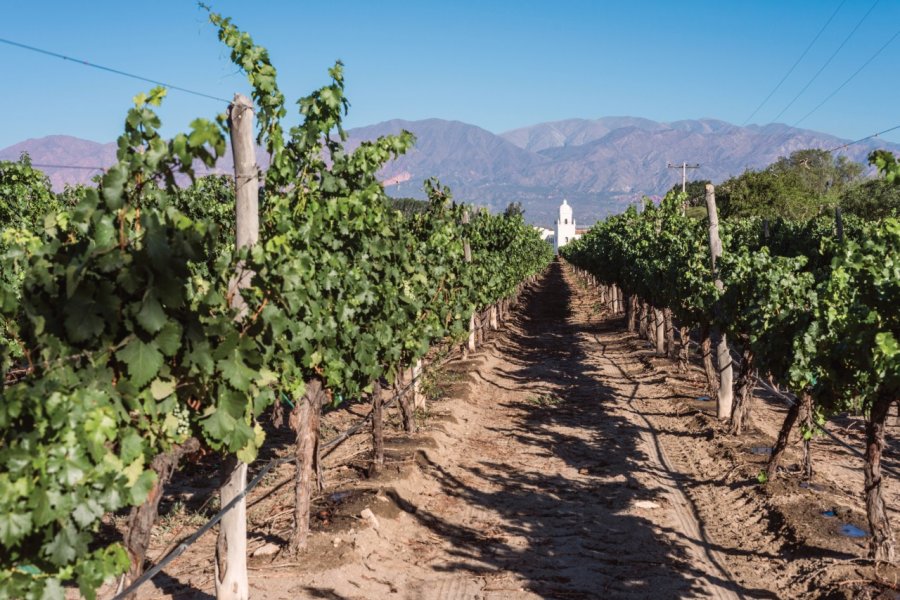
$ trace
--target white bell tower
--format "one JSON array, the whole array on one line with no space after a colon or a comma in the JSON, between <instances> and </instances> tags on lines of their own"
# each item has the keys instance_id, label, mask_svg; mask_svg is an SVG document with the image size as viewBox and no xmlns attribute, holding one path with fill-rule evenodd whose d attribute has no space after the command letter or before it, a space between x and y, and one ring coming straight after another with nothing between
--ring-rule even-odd
<instances>
[{"instance_id":1,"label":"white bell tower","mask_svg":"<svg viewBox=\"0 0 900 600\"><path fill-rule=\"evenodd\" d=\"M556 222L555 245L555 249L558 254L559 248L574 240L576 232L576 227L571 206L570 206L565 199L559 209L559 215Z\"/></svg>"}]
</instances>

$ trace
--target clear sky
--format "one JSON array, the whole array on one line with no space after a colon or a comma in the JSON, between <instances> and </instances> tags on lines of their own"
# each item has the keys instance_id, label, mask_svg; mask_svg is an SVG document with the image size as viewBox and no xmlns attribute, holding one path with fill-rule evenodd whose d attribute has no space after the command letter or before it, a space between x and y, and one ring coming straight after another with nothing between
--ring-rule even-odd
<instances>
[{"instance_id":1,"label":"clear sky","mask_svg":"<svg viewBox=\"0 0 900 600\"><path fill-rule=\"evenodd\" d=\"M269 49L290 102L327 82L327 70L336 58L346 62L347 91L352 105L347 125L362 126L393 118L416 119L435 117L469 122L496 133L544 121L624 115L667 121L710 117L742 125L791 67L839 6L835 17L783 85L757 113L750 123L771 123L839 47L873 5L875 0L633 1L429 1L211 1L214 9L230 17ZM150 2L0 0L0 37L226 98L248 90L243 76L233 66L201 9L191 0L158 0ZM0 44L3 83L0 104L0 148L44 134L67 134L103 142L115 140L132 97L151 85ZM842 90L799 125L853 140L900 124L900 40L898 36ZM880 0L832 61L778 121L792 125L820 103L900 31L900 0ZM183 130L195 116L214 117L224 105L172 91L162 111L166 135ZM884 137L900 143L900 129Z\"/></svg>"}]
</instances>

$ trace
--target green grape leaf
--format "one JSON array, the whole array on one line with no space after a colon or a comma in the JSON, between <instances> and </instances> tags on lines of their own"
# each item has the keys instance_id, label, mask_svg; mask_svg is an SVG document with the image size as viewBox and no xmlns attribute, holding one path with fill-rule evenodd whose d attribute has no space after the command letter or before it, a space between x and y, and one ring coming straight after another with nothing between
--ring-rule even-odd
<instances>
[{"instance_id":1,"label":"green grape leaf","mask_svg":"<svg viewBox=\"0 0 900 600\"><path fill-rule=\"evenodd\" d=\"M154 343L146 343L138 339L133 339L122 349L117 352L116 356L126 364L133 384L139 388L147 384L158 372L163 363L163 356Z\"/></svg>"}]
</instances>

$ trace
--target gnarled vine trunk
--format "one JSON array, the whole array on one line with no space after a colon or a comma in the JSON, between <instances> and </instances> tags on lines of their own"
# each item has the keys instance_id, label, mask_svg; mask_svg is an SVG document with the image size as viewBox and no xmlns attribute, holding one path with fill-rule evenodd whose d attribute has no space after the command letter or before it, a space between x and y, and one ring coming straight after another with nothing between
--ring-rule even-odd
<instances>
[{"instance_id":1,"label":"gnarled vine trunk","mask_svg":"<svg viewBox=\"0 0 900 600\"><path fill-rule=\"evenodd\" d=\"M790 434L800 414L801 399L791 404L780 429L779 434L769 459L766 470L767 476L771 479L777 477L777 471L789 441Z\"/></svg>"},{"instance_id":2,"label":"gnarled vine trunk","mask_svg":"<svg viewBox=\"0 0 900 600\"><path fill-rule=\"evenodd\" d=\"M678 355L678 367L680 372L686 372L690 356L689 351L690 346L689 345L690 340L689 337L689 327L683 325L679 330L680 345Z\"/></svg>"},{"instance_id":3,"label":"gnarled vine trunk","mask_svg":"<svg viewBox=\"0 0 900 600\"><path fill-rule=\"evenodd\" d=\"M719 382L717 374L713 363L712 352L712 342L710 330L710 324L704 323L701 327L701 352L703 365L707 380L708 391L711 399L715 400L718 392Z\"/></svg>"},{"instance_id":4,"label":"gnarled vine trunk","mask_svg":"<svg viewBox=\"0 0 900 600\"><path fill-rule=\"evenodd\" d=\"M666 352L665 343L665 323L663 311L659 309L653 308L654 320L654 339L656 350L656 354L659 356L665 356Z\"/></svg>"},{"instance_id":5,"label":"gnarled vine trunk","mask_svg":"<svg viewBox=\"0 0 900 600\"><path fill-rule=\"evenodd\" d=\"M383 405L382 390L380 381L376 380L372 385L372 399L373 409L372 427L373 453L372 462L370 468L370 475L376 474L383 468L384 462L383 410Z\"/></svg>"},{"instance_id":6,"label":"gnarled vine trunk","mask_svg":"<svg viewBox=\"0 0 900 600\"><path fill-rule=\"evenodd\" d=\"M632 294L627 297L627 328L629 332L636 332L637 328L638 310L638 297L634 294Z\"/></svg>"},{"instance_id":7,"label":"gnarled vine trunk","mask_svg":"<svg viewBox=\"0 0 900 600\"><path fill-rule=\"evenodd\" d=\"M144 502L130 511L124 541L131 565L120 585L120 590L125 588L143 574L147 550L149 546L153 525L157 519L159 503L165 488L184 455L197 451L201 445L196 438L190 438L183 443L175 446L170 450L155 457L152 461L150 467L157 475L157 479ZM136 592L128 595L129 600L136 597Z\"/></svg>"},{"instance_id":8,"label":"gnarled vine trunk","mask_svg":"<svg viewBox=\"0 0 900 600\"><path fill-rule=\"evenodd\" d=\"M871 534L869 546L869 557L877 561L894 562L895 556L894 539L882 494L883 478L881 468L881 462L885 444L885 420L893 398L880 394L874 401L866 425L866 447L864 473L865 477L865 494L867 515Z\"/></svg>"},{"instance_id":9,"label":"gnarled vine trunk","mask_svg":"<svg viewBox=\"0 0 900 600\"><path fill-rule=\"evenodd\" d=\"M295 488L294 526L289 539L289 552L294 555L307 548L310 520L310 510L315 457L318 440L319 421L322 407L325 397L325 391L321 381L315 379L308 382L303 397L298 400L292 412L290 422L296 436L295 449L296 467Z\"/></svg>"},{"instance_id":10,"label":"gnarled vine trunk","mask_svg":"<svg viewBox=\"0 0 900 600\"><path fill-rule=\"evenodd\" d=\"M401 414L401 418L405 432L412 433L415 431L415 417L413 408L410 404L408 394L409 390L406 389L406 381L402 370L401 370L394 384L394 392L397 398L397 404Z\"/></svg>"},{"instance_id":11,"label":"gnarled vine trunk","mask_svg":"<svg viewBox=\"0 0 900 600\"><path fill-rule=\"evenodd\" d=\"M804 435L802 468L803 476L806 480L812 479L813 471L811 457L811 445L812 433L816 430L815 417L813 409L812 394L804 393L801 398L801 418L804 429L809 435Z\"/></svg>"},{"instance_id":12,"label":"gnarled vine trunk","mask_svg":"<svg viewBox=\"0 0 900 600\"><path fill-rule=\"evenodd\" d=\"M754 387L756 374L754 366L755 356L751 349L746 344L742 352L742 361L736 385L737 389L735 402L732 407L731 420L731 432L736 435L740 435L750 424L750 418L752 399L752 392Z\"/></svg>"},{"instance_id":13,"label":"gnarled vine trunk","mask_svg":"<svg viewBox=\"0 0 900 600\"><path fill-rule=\"evenodd\" d=\"M664 308L663 312L665 331L666 345L667 356L674 361L677 357L678 352L675 343L675 333L672 314L672 310L669 308Z\"/></svg>"}]
</instances>

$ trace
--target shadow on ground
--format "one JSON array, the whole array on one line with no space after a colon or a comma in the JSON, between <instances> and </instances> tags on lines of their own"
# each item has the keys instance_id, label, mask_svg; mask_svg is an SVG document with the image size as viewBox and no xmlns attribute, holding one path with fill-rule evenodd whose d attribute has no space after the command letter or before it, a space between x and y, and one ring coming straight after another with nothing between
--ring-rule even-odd
<instances>
[{"instance_id":1,"label":"shadow on ground","mask_svg":"<svg viewBox=\"0 0 900 600\"><path fill-rule=\"evenodd\" d=\"M708 594L700 579L744 597L772 597L767 591L740 588L735 582L700 570L682 543L673 540L673 531L653 524L650 520L625 512L636 500L658 500L661 489L641 483L635 474L650 463L640 444L641 428L609 408L622 395L602 380L598 367L589 357L583 333L595 335L621 327L617 321L585 322L573 316L573 293L556 262L547 275L523 297L518 324L498 342L510 367L482 373L481 378L500 393L527 390L531 397L503 400L514 416L511 429L507 422L492 428L500 436L511 436L520 446L530 450L524 458L496 451L464 460L457 475L432 462L426 466L448 494L489 514L499 513L500 519L485 519L476 526L452 525L438 515L405 506L423 525L453 542L456 561L435 567L450 572L461 569L486 575L509 570L524 578L530 590L546 598L634 597L675 598ZM657 472L658 479L672 475Z\"/></svg>"}]
</instances>

